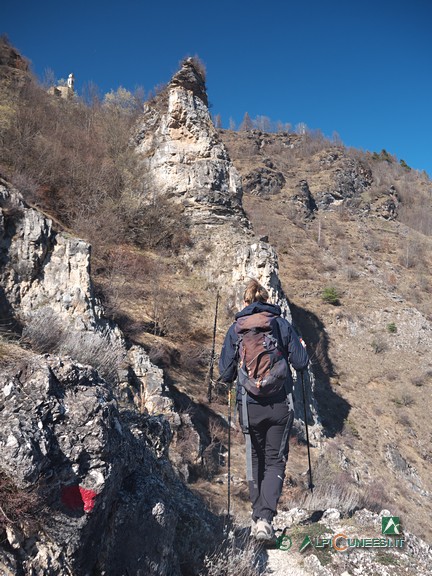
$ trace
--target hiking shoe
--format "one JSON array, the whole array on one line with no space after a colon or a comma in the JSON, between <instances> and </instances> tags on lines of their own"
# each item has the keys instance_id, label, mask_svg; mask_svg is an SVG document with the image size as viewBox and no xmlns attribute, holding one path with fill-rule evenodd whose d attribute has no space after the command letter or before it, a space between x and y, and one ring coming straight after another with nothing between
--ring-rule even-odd
<instances>
[{"instance_id":1,"label":"hiking shoe","mask_svg":"<svg viewBox=\"0 0 432 576\"><path fill-rule=\"evenodd\" d=\"M273 528L269 522L264 519L259 519L256 524L255 533L255 538L258 540L270 541L274 540L275 536Z\"/></svg>"}]
</instances>

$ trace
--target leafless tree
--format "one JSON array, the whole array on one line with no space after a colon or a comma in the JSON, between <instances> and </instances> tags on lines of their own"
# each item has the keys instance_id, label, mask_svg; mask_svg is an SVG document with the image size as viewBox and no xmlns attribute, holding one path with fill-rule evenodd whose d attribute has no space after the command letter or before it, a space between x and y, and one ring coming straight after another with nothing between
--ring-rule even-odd
<instances>
[{"instance_id":1,"label":"leafless tree","mask_svg":"<svg viewBox=\"0 0 432 576\"><path fill-rule=\"evenodd\" d=\"M220 114L216 114L214 117L214 124L216 129L221 129L222 127L222 121L221 116Z\"/></svg>"},{"instance_id":2,"label":"leafless tree","mask_svg":"<svg viewBox=\"0 0 432 576\"><path fill-rule=\"evenodd\" d=\"M254 124L248 112L246 112L241 123L239 127L239 131L249 131L253 129L254 128Z\"/></svg>"}]
</instances>

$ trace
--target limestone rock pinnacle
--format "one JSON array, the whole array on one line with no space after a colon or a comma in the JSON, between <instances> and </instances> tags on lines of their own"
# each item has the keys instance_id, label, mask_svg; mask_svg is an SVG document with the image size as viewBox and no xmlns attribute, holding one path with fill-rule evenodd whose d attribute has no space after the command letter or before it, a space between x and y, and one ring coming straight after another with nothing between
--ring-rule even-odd
<instances>
[{"instance_id":1,"label":"limestone rock pinnacle","mask_svg":"<svg viewBox=\"0 0 432 576\"><path fill-rule=\"evenodd\" d=\"M203 101L203 103L208 107L208 101L205 83L205 74L198 61L193 58L187 58L182 63L181 69L174 75L169 84L170 88L180 87L193 93L193 95Z\"/></svg>"}]
</instances>

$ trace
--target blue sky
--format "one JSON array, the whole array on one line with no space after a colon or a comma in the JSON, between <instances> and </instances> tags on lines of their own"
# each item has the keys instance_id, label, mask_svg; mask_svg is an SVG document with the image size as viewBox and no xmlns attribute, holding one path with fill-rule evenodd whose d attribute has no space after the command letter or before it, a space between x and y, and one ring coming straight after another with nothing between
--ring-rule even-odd
<instances>
[{"instance_id":1,"label":"blue sky","mask_svg":"<svg viewBox=\"0 0 432 576\"><path fill-rule=\"evenodd\" d=\"M194 1L95 0L64 2L49 0L2 0L0 33L6 33L11 41L32 63L33 71L41 78L48 67L59 78L74 72L78 91L90 81L98 85L103 93L122 85L131 90L140 85L147 91L169 80L183 57L197 54L206 63L208 92L212 113L221 115L224 127L233 119L239 125L246 111L253 117L263 115L295 125L301 121L329 136L336 130L346 145L372 151L384 148L416 169L425 170L432 176L432 30L432 2L428 0L326 0L244 1L240 0Z\"/></svg>"}]
</instances>

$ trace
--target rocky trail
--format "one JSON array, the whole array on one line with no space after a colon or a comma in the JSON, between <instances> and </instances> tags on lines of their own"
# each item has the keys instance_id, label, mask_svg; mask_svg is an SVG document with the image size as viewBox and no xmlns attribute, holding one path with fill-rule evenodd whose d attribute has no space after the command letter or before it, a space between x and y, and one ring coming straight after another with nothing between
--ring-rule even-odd
<instances>
[{"instance_id":1,"label":"rocky trail","mask_svg":"<svg viewBox=\"0 0 432 576\"><path fill-rule=\"evenodd\" d=\"M408 575L430 576L432 572L432 548L423 541L412 534L403 532L403 526L395 529L401 533L382 535L383 528L391 518L389 511L383 510L378 514L365 510L359 510L350 518L342 518L340 512L335 509L312 513L299 509L294 509L288 512L280 512L275 520L276 536L281 536L283 528L287 537L274 547L259 547L256 552L255 563L258 575L265 576L396 576ZM322 517L316 522L312 521L318 516Z\"/></svg>"}]
</instances>

